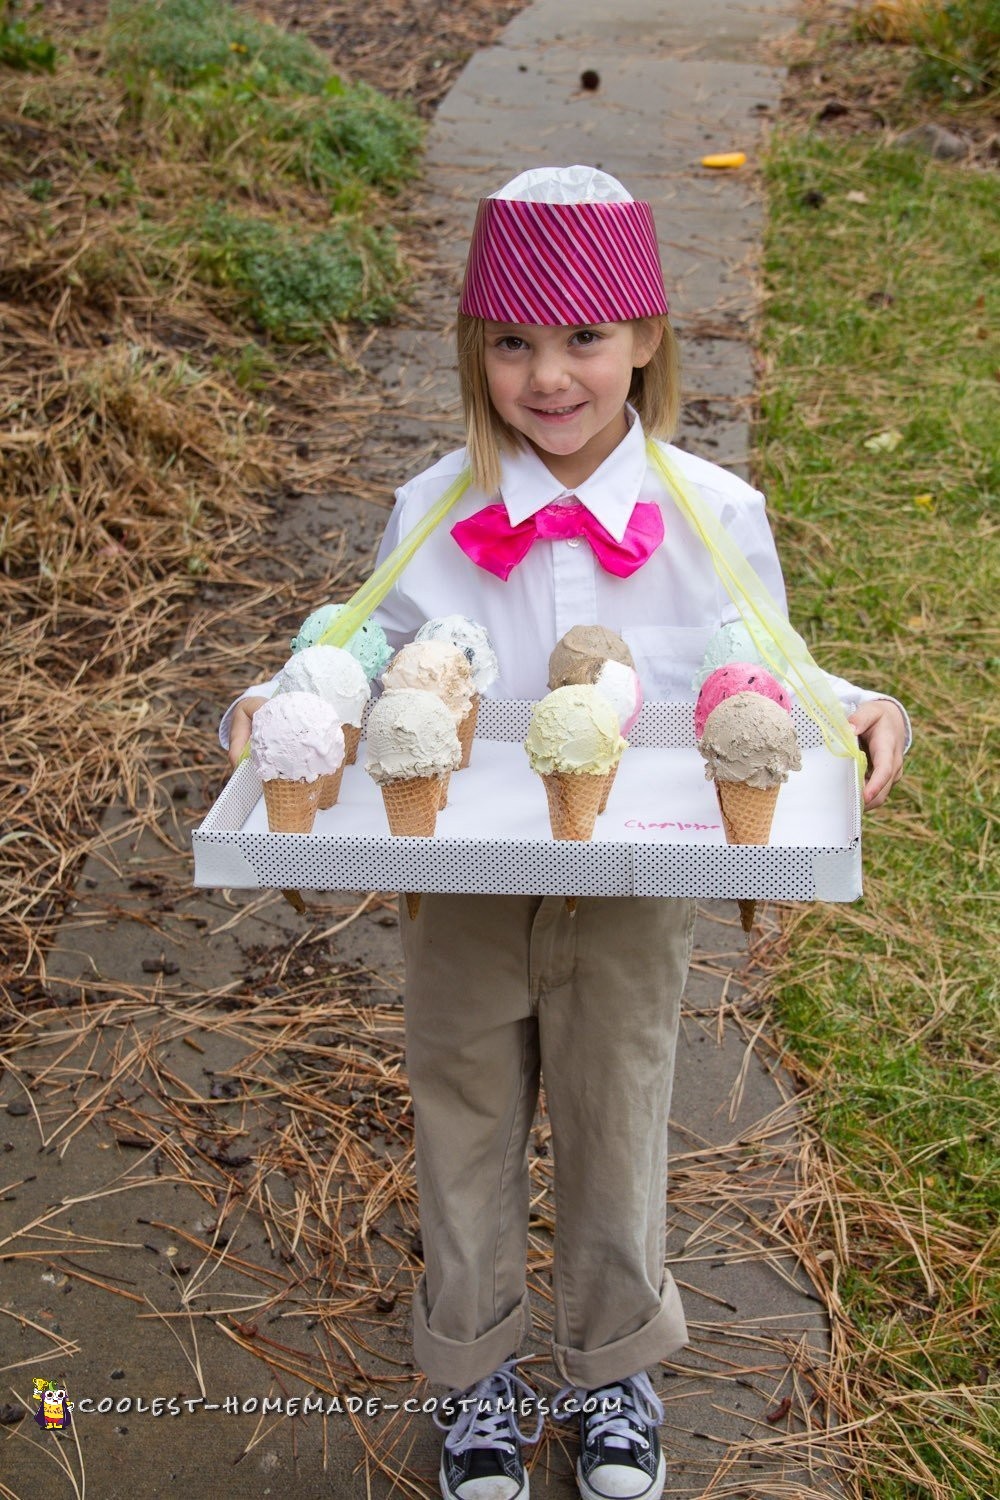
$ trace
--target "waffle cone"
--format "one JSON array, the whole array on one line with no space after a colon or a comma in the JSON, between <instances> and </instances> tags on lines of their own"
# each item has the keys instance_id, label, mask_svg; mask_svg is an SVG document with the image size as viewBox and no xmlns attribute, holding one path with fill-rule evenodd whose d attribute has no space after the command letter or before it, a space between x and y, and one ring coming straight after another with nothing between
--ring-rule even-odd
<instances>
[{"instance_id":1,"label":"waffle cone","mask_svg":"<svg viewBox=\"0 0 1000 1500\"><path fill-rule=\"evenodd\" d=\"M343 723L342 728L345 744L345 754L344 765L350 765L355 764L357 759L357 753L361 737L361 727Z\"/></svg>"},{"instance_id":2,"label":"waffle cone","mask_svg":"<svg viewBox=\"0 0 1000 1500\"><path fill-rule=\"evenodd\" d=\"M592 836L607 778L605 774L569 773L553 772L542 776L548 801L552 838L565 840L588 841Z\"/></svg>"},{"instance_id":3,"label":"waffle cone","mask_svg":"<svg viewBox=\"0 0 1000 1500\"><path fill-rule=\"evenodd\" d=\"M766 788L751 787L744 783L716 781L715 786L727 840L731 844L766 844L769 840L774 811L781 784ZM749 934L754 924L757 902L750 899L741 899L738 903L742 932Z\"/></svg>"},{"instance_id":4,"label":"waffle cone","mask_svg":"<svg viewBox=\"0 0 1000 1500\"><path fill-rule=\"evenodd\" d=\"M441 776L430 776L392 781L380 785L391 834L398 836L431 836L434 832L441 794Z\"/></svg>"},{"instance_id":5,"label":"waffle cone","mask_svg":"<svg viewBox=\"0 0 1000 1500\"><path fill-rule=\"evenodd\" d=\"M716 781L715 786L727 841L731 844L768 844L776 802L781 784L766 788L751 787L745 783Z\"/></svg>"},{"instance_id":6,"label":"waffle cone","mask_svg":"<svg viewBox=\"0 0 1000 1500\"><path fill-rule=\"evenodd\" d=\"M740 916L741 926L744 933L749 934L752 930L754 924L757 902L751 899L744 899L737 902Z\"/></svg>"},{"instance_id":7,"label":"waffle cone","mask_svg":"<svg viewBox=\"0 0 1000 1500\"><path fill-rule=\"evenodd\" d=\"M601 801L598 810L599 814L605 812L618 770L619 760L606 775L604 788Z\"/></svg>"},{"instance_id":8,"label":"waffle cone","mask_svg":"<svg viewBox=\"0 0 1000 1500\"><path fill-rule=\"evenodd\" d=\"M320 779L308 782L273 779L263 782L263 788L269 831L279 833L309 833L312 829L320 797Z\"/></svg>"},{"instance_id":9,"label":"waffle cone","mask_svg":"<svg viewBox=\"0 0 1000 1500\"><path fill-rule=\"evenodd\" d=\"M419 912L421 897L420 893L409 892L405 894L405 900L410 920L415 920Z\"/></svg>"},{"instance_id":10,"label":"waffle cone","mask_svg":"<svg viewBox=\"0 0 1000 1500\"><path fill-rule=\"evenodd\" d=\"M336 772L325 774L319 778L319 784L320 790L318 806L320 810L327 810L335 805L339 797L344 768L342 764Z\"/></svg>"},{"instance_id":11,"label":"waffle cone","mask_svg":"<svg viewBox=\"0 0 1000 1500\"><path fill-rule=\"evenodd\" d=\"M459 769L469 767L472 746L478 718L480 696L477 692L472 695L470 710L457 726L457 732L461 748L461 759Z\"/></svg>"}]
</instances>

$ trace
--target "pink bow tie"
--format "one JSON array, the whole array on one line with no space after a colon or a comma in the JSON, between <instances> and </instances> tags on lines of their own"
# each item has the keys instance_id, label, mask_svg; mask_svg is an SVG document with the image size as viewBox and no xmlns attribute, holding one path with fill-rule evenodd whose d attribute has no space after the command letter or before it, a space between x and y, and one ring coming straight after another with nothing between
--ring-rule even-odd
<instances>
[{"instance_id":1,"label":"pink bow tie","mask_svg":"<svg viewBox=\"0 0 1000 1500\"><path fill-rule=\"evenodd\" d=\"M450 533L472 561L505 581L538 539L561 540L579 537L586 539L601 566L616 577L627 578L646 562L663 540L664 528L660 507L652 502L636 502L621 542L617 541L583 505L549 504L521 523L511 525L504 503L493 503L453 526Z\"/></svg>"}]
</instances>

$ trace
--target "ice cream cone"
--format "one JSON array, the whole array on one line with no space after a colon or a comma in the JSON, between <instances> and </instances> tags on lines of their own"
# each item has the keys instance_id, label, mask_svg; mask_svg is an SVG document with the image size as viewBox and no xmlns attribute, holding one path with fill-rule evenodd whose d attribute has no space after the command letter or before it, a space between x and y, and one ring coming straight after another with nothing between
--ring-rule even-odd
<instances>
[{"instance_id":1,"label":"ice cream cone","mask_svg":"<svg viewBox=\"0 0 1000 1500\"><path fill-rule=\"evenodd\" d=\"M480 700L480 693L473 693L469 711L457 726L457 731L462 753L462 757L459 768L467 768L470 762L471 751L477 723Z\"/></svg>"},{"instance_id":2,"label":"ice cream cone","mask_svg":"<svg viewBox=\"0 0 1000 1500\"><path fill-rule=\"evenodd\" d=\"M591 839L607 779L606 774L551 772L542 776L548 802L552 835L554 839L585 841Z\"/></svg>"},{"instance_id":3,"label":"ice cream cone","mask_svg":"<svg viewBox=\"0 0 1000 1500\"><path fill-rule=\"evenodd\" d=\"M751 932L754 924L757 902L751 899L737 901L742 929L747 935Z\"/></svg>"},{"instance_id":4,"label":"ice cream cone","mask_svg":"<svg viewBox=\"0 0 1000 1500\"><path fill-rule=\"evenodd\" d=\"M385 782L380 784L391 834L398 836L430 836L434 834L441 793L441 776L428 776Z\"/></svg>"},{"instance_id":5,"label":"ice cream cone","mask_svg":"<svg viewBox=\"0 0 1000 1500\"><path fill-rule=\"evenodd\" d=\"M731 844L766 844L769 840L774 811L781 783L765 788L752 787L744 783L716 781L715 786L727 841ZM738 902L742 930L749 935L753 926L757 904L755 900L743 899Z\"/></svg>"},{"instance_id":6,"label":"ice cream cone","mask_svg":"<svg viewBox=\"0 0 1000 1500\"><path fill-rule=\"evenodd\" d=\"M597 812L600 814L605 812L618 770L619 761L606 773L604 788L600 805Z\"/></svg>"},{"instance_id":7,"label":"ice cream cone","mask_svg":"<svg viewBox=\"0 0 1000 1500\"><path fill-rule=\"evenodd\" d=\"M411 920L415 920L419 912L421 897L420 893L409 892L405 894L405 900L409 917Z\"/></svg>"},{"instance_id":8,"label":"ice cream cone","mask_svg":"<svg viewBox=\"0 0 1000 1500\"><path fill-rule=\"evenodd\" d=\"M344 765L355 764L361 736L361 727L344 723L342 727L345 744L345 754Z\"/></svg>"},{"instance_id":9,"label":"ice cream cone","mask_svg":"<svg viewBox=\"0 0 1000 1500\"><path fill-rule=\"evenodd\" d=\"M320 778L310 782L273 779L263 782L263 788L269 831L279 833L309 833L312 829L320 797Z\"/></svg>"},{"instance_id":10,"label":"ice cream cone","mask_svg":"<svg viewBox=\"0 0 1000 1500\"><path fill-rule=\"evenodd\" d=\"M334 806L338 800L343 774L343 763L336 772L324 774L319 779L319 785L320 789L318 806L319 810L326 810Z\"/></svg>"},{"instance_id":11,"label":"ice cream cone","mask_svg":"<svg viewBox=\"0 0 1000 1500\"><path fill-rule=\"evenodd\" d=\"M742 783L716 780L715 785L727 840L731 844L768 844L775 807L781 783L761 788Z\"/></svg>"}]
</instances>

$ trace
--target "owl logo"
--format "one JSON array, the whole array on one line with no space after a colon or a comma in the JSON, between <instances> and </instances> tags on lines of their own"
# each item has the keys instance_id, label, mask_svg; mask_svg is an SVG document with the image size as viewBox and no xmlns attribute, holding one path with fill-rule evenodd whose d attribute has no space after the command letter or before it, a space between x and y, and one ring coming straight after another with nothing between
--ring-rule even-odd
<instances>
[{"instance_id":1,"label":"owl logo","mask_svg":"<svg viewBox=\"0 0 1000 1500\"><path fill-rule=\"evenodd\" d=\"M36 1406L34 1418L37 1425L44 1430L52 1430L61 1431L71 1425L71 1413L74 1403L68 1400L65 1386L55 1381L35 1378L33 1382L33 1398Z\"/></svg>"}]
</instances>

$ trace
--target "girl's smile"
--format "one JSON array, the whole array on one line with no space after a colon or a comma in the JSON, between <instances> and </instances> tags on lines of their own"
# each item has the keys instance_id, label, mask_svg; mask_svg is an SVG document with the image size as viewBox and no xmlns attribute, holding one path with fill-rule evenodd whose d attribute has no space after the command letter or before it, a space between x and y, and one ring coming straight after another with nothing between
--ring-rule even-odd
<instances>
[{"instance_id":1,"label":"girl's smile","mask_svg":"<svg viewBox=\"0 0 1000 1500\"><path fill-rule=\"evenodd\" d=\"M531 408L537 416L556 422L563 421L571 417L576 413L582 410L582 402L574 405L558 408L549 409L536 406Z\"/></svg>"},{"instance_id":2,"label":"girl's smile","mask_svg":"<svg viewBox=\"0 0 1000 1500\"><path fill-rule=\"evenodd\" d=\"M644 324L628 322L572 327L485 323L485 372L490 397L498 417L527 440L556 478L569 489L587 479L622 440L627 430L625 408L634 369L648 363L657 343Z\"/></svg>"}]
</instances>

